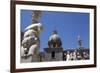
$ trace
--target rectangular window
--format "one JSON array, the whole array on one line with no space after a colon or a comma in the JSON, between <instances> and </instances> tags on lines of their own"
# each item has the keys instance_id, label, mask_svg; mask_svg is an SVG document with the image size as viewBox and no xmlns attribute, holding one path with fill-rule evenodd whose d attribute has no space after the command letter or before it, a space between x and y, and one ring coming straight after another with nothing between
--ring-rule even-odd
<instances>
[{"instance_id":1,"label":"rectangular window","mask_svg":"<svg viewBox=\"0 0 100 73\"><path fill-rule=\"evenodd\" d=\"M56 58L55 57L55 53L54 50L51 54L52 59Z\"/></svg>"}]
</instances>

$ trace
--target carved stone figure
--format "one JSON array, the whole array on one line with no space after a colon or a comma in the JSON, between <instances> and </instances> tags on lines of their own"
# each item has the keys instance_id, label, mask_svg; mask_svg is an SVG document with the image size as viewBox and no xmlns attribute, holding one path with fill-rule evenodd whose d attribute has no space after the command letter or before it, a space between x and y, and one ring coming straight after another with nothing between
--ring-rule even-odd
<instances>
[{"instance_id":1,"label":"carved stone figure","mask_svg":"<svg viewBox=\"0 0 100 73\"><path fill-rule=\"evenodd\" d=\"M21 58L29 59L30 62L30 60L33 61L38 61L39 57L38 59L39 53L40 42L39 35L42 30L42 25L39 23L35 23L37 24L32 24L28 26L25 30L26 30L24 34L24 37L22 41L22 45L21 52L24 54L20 55L23 57ZM31 57L31 58L30 59L30 57Z\"/></svg>"},{"instance_id":2,"label":"carved stone figure","mask_svg":"<svg viewBox=\"0 0 100 73\"><path fill-rule=\"evenodd\" d=\"M40 33L43 29L43 27L41 23L39 23L39 18L41 14L41 11L33 11L32 16L32 24L26 27L25 30L23 38L21 45L21 62L38 62L39 60L39 54L40 42L39 35Z\"/></svg>"}]
</instances>

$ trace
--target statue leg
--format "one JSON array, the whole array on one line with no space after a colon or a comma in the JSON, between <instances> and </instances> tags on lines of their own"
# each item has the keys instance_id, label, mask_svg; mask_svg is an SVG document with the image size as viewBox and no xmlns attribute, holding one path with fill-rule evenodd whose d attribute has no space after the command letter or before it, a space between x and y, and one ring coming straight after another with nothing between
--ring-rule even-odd
<instances>
[{"instance_id":1,"label":"statue leg","mask_svg":"<svg viewBox=\"0 0 100 73\"><path fill-rule=\"evenodd\" d=\"M36 44L34 45L32 45L29 49L29 53L27 54L32 56L32 60L30 61L34 62L38 62L39 60L39 56L38 45Z\"/></svg>"},{"instance_id":2,"label":"statue leg","mask_svg":"<svg viewBox=\"0 0 100 73\"><path fill-rule=\"evenodd\" d=\"M21 63L26 63L31 62L32 58L32 56L30 56L28 57L26 53L25 55L25 49L22 45L20 52L21 58Z\"/></svg>"}]
</instances>

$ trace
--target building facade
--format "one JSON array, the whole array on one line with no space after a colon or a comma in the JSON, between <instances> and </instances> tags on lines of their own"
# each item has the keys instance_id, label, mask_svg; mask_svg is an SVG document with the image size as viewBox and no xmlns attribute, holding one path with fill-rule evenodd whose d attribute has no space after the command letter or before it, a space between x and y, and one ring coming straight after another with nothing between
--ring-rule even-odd
<instances>
[{"instance_id":1,"label":"building facade","mask_svg":"<svg viewBox=\"0 0 100 73\"><path fill-rule=\"evenodd\" d=\"M58 31L54 31L50 37L48 41L48 47L46 48L44 48L44 53L43 51L40 55L41 60L39 61L59 61L74 60L85 60L89 59L89 48L85 48L81 45L79 44L82 44L82 40L80 43L80 39L78 36L78 40L79 48L67 49L65 50L62 46L62 42L57 32Z\"/></svg>"}]
</instances>

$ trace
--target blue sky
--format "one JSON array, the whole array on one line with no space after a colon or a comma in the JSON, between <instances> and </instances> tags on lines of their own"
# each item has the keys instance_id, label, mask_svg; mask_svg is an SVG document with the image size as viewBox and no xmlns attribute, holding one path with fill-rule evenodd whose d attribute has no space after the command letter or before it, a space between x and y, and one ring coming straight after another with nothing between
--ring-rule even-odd
<instances>
[{"instance_id":1,"label":"blue sky","mask_svg":"<svg viewBox=\"0 0 100 73\"><path fill-rule=\"evenodd\" d=\"M64 12L48 11L42 11L42 16L40 18L39 22L43 24L44 31L43 29L43 31L40 35L40 41L41 43L40 48L42 52L44 47L45 49L48 45L48 40L52 33L55 29L57 30L60 37L62 41L62 45L63 43L62 47L65 49L72 48L76 48L78 47L77 42L77 36L80 35L80 36L83 41L83 46L87 48L89 48L89 13L85 13L73 12ZM24 29L29 25L32 23L32 11L30 10L21 10L21 32L22 30L24 33Z\"/></svg>"}]
</instances>

